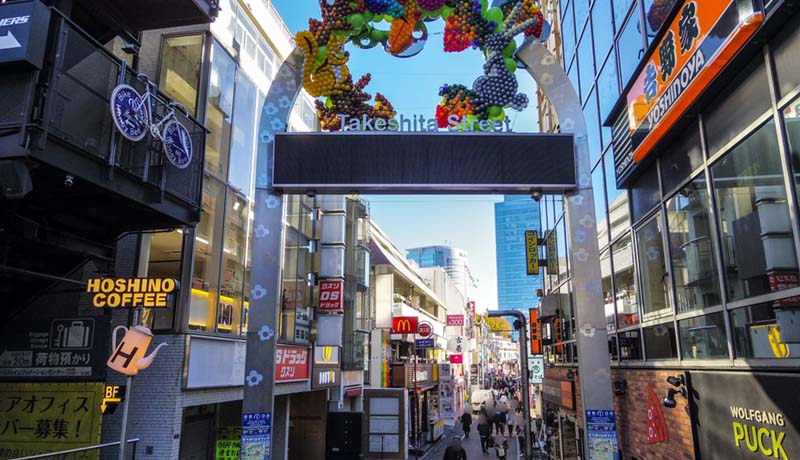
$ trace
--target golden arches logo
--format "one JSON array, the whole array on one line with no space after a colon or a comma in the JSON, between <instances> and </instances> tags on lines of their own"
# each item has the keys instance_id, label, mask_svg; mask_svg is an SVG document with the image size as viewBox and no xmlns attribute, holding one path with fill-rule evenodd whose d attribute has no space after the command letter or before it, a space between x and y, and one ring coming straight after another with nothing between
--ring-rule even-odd
<instances>
[{"instance_id":1,"label":"golden arches logo","mask_svg":"<svg viewBox=\"0 0 800 460\"><path fill-rule=\"evenodd\" d=\"M331 360L333 352L333 347L331 346L324 346L323 349L323 357L326 362L332 361Z\"/></svg>"},{"instance_id":2,"label":"golden arches logo","mask_svg":"<svg viewBox=\"0 0 800 460\"><path fill-rule=\"evenodd\" d=\"M771 325L768 330L768 337L774 356L778 358L787 358L789 355L789 350L787 345L781 341L780 331L777 326Z\"/></svg>"},{"instance_id":3,"label":"golden arches logo","mask_svg":"<svg viewBox=\"0 0 800 460\"><path fill-rule=\"evenodd\" d=\"M397 321L396 327L396 331L394 332L403 333L407 333L411 331L411 325L409 320L406 319Z\"/></svg>"}]
</instances>

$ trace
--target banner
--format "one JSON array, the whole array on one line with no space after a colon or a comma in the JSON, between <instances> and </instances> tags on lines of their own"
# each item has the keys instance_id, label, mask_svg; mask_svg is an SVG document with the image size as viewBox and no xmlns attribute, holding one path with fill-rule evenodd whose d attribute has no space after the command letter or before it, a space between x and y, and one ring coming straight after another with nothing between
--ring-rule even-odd
<instances>
[{"instance_id":1,"label":"banner","mask_svg":"<svg viewBox=\"0 0 800 460\"><path fill-rule=\"evenodd\" d=\"M440 410L440 417L446 420L454 419L455 415L455 401L456 395L454 382L440 382L439 398Z\"/></svg>"},{"instance_id":2,"label":"banner","mask_svg":"<svg viewBox=\"0 0 800 460\"><path fill-rule=\"evenodd\" d=\"M539 264L538 241L538 233L534 230L525 231L525 243L527 267L527 275L539 275Z\"/></svg>"},{"instance_id":3,"label":"banner","mask_svg":"<svg viewBox=\"0 0 800 460\"><path fill-rule=\"evenodd\" d=\"M455 326L457 327L464 326L464 315L447 315L447 326Z\"/></svg>"}]
</instances>

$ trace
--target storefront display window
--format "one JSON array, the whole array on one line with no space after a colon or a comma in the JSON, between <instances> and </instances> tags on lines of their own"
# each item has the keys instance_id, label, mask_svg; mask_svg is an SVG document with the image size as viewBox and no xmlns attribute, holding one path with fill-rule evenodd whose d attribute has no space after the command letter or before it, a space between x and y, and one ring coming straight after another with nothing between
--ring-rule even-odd
<instances>
[{"instance_id":1,"label":"storefront display window","mask_svg":"<svg viewBox=\"0 0 800 460\"><path fill-rule=\"evenodd\" d=\"M648 360L665 359L670 359L677 358L677 350L674 323L667 323L643 329L646 356Z\"/></svg>"},{"instance_id":2,"label":"storefront display window","mask_svg":"<svg viewBox=\"0 0 800 460\"><path fill-rule=\"evenodd\" d=\"M760 128L744 141L711 166L722 238L725 271L727 278L727 293L730 300L742 299L798 286L797 261L784 181L774 124L770 122Z\"/></svg>"},{"instance_id":3,"label":"storefront display window","mask_svg":"<svg viewBox=\"0 0 800 460\"><path fill-rule=\"evenodd\" d=\"M731 323L735 354L741 358L762 358L783 359L800 357L800 297L791 297L770 303L760 304L731 311Z\"/></svg>"},{"instance_id":4,"label":"storefront display window","mask_svg":"<svg viewBox=\"0 0 800 460\"><path fill-rule=\"evenodd\" d=\"M184 105L191 114L196 114L200 66L203 45L202 35L191 35L165 38L162 47L159 84L161 90L178 102Z\"/></svg>"},{"instance_id":5,"label":"storefront display window","mask_svg":"<svg viewBox=\"0 0 800 460\"><path fill-rule=\"evenodd\" d=\"M217 327L219 332L229 334L237 335L242 333L244 300L243 295L245 263L246 254L249 248L248 232L249 220L248 215L249 207L246 199L229 190L228 195L223 253L223 260L220 287L220 299L217 317Z\"/></svg>"},{"instance_id":6,"label":"storefront display window","mask_svg":"<svg viewBox=\"0 0 800 460\"><path fill-rule=\"evenodd\" d=\"M209 82L206 126L210 131L206 138L205 168L221 178L226 179L228 167L232 117L233 113L234 87L236 68L236 64L227 52L218 43L214 42L212 49L210 82Z\"/></svg>"},{"instance_id":7,"label":"storefront display window","mask_svg":"<svg viewBox=\"0 0 800 460\"><path fill-rule=\"evenodd\" d=\"M604 306L607 328L610 332L616 329L614 292L612 288L611 275L611 267L610 252L608 250L600 254L600 262L602 282L604 297Z\"/></svg>"},{"instance_id":8,"label":"storefront display window","mask_svg":"<svg viewBox=\"0 0 800 460\"><path fill-rule=\"evenodd\" d=\"M222 247L222 241L225 194L225 187L219 181L205 175L203 185L202 211L200 221L195 230L195 244L194 265L188 329L213 332L216 324L216 314L219 290L220 266Z\"/></svg>"},{"instance_id":9,"label":"storefront display window","mask_svg":"<svg viewBox=\"0 0 800 460\"><path fill-rule=\"evenodd\" d=\"M242 72L238 72L236 76L236 86L234 102L234 122L232 126L232 136L231 143L229 183L243 194L249 195L255 154L254 150L255 140L256 107L259 101L256 88L250 79Z\"/></svg>"},{"instance_id":10,"label":"storefront display window","mask_svg":"<svg viewBox=\"0 0 800 460\"><path fill-rule=\"evenodd\" d=\"M646 318L650 313L660 312L669 308L669 299L668 295L669 277L667 270L663 245L661 219L657 216L636 230L637 251L639 266L639 285L642 293L643 313Z\"/></svg>"},{"instance_id":11,"label":"storefront display window","mask_svg":"<svg viewBox=\"0 0 800 460\"><path fill-rule=\"evenodd\" d=\"M670 253L675 292L675 304L679 313L721 304L721 300L716 260L715 242L711 229L713 223L709 210L710 205L705 175L702 174L684 187L666 203L667 221L669 231Z\"/></svg>"},{"instance_id":12,"label":"storefront display window","mask_svg":"<svg viewBox=\"0 0 800 460\"><path fill-rule=\"evenodd\" d=\"M639 329L631 331L623 332L618 335L619 349L619 358L622 360L642 360L642 347Z\"/></svg>"},{"instance_id":13,"label":"storefront display window","mask_svg":"<svg viewBox=\"0 0 800 460\"><path fill-rule=\"evenodd\" d=\"M659 181L656 167L651 167L640 176L631 186L632 213L634 222L642 218L655 207L660 200Z\"/></svg>"},{"instance_id":14,"label":"storefront display window","mask_svg":"<svg viewBox=\"0 0 800 460\"><path fill-rule=\"evenodd\" d=\"M639 323L639 316L634 275L633 262L631 244L631 236L627 235L612 245L612 256L614 267L614 283L616 292L615 295L617 314L617 324L619 328L622 328L635 325Z\"/></svg>"},{"instance_id":15,"label":"storefront display window","mask_svg":"<svg viewBox=\"0 0 800 460\"><path fill-rule=\"evenodd\" d=\"M665 194L669 194L682 184L699 168L703 165L703 156L698 126L695 119L686 128L676 135L676 142L668 147L659 160L661 179Z\"/></svg>"},{"instance_id":16,"label":"storefront display window","mask_svg":"<svg viewBox=\"0 0 800 460\"><path fill-rule=\"evenodd\" d=\"M678 321L683 359L703 359L728 358L728 351L723 312L719 313Z\"/></svg>"}]
</instances>

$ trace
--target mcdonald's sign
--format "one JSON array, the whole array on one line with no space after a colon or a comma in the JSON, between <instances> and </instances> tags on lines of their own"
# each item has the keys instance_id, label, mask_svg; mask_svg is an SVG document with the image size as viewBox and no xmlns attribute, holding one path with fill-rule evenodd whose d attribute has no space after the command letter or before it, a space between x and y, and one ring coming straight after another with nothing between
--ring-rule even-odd
<instances>
[{"instance_id":1,"label":"mcdonald's sign","mask_svg":"<svg viewBox=\"0 0 800 460\"><path fill-rule=\"evenodd\" d=\"M392 327L391 332L395 334L416 334L418 329L418 317L392 317Z\"/></svg>"}]
</instances>

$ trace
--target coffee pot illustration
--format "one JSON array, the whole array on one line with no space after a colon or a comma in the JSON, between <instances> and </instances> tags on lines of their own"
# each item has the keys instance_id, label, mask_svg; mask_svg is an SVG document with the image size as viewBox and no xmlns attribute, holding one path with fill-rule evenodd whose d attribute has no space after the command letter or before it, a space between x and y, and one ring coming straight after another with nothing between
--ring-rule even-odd
<instances>
[{"instance_id":1,"label":"coffee pot illustration","mask_svg":"<svg viewBox=\"0 0 800 460\"><path fill-rule=\"evenodd\" d=\"M147 350L153 337L153 335L147 327L140 325L127 328L124 326L118 326L113 330L112 337L112 344L113 352L107 363L108 367L125 375L134 376L141 370L148 368L152 363L161 348L168 344L162 343L157 346L149 356L144 356ZM117 331L121 329L126 331L122 340L117 345Z\"/></svg>"}]
</instances>

